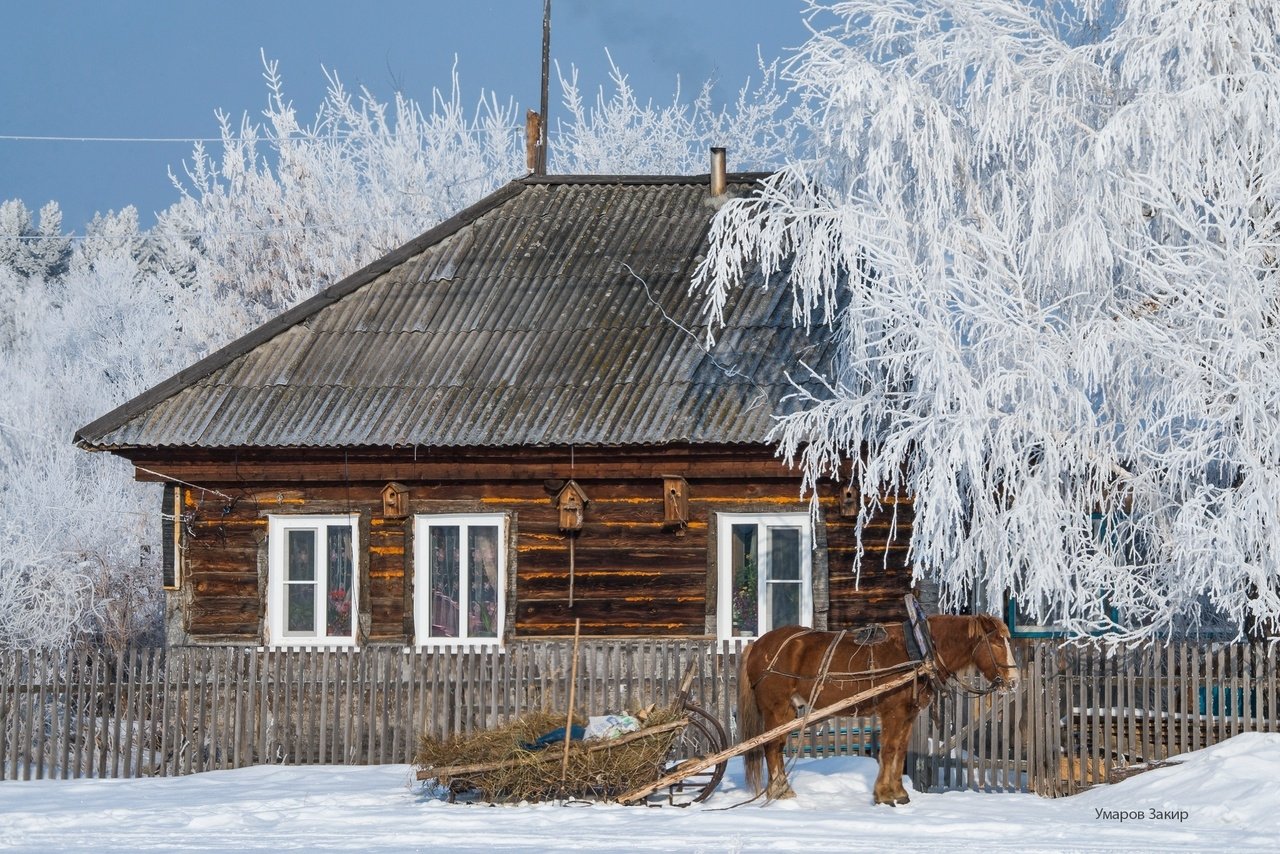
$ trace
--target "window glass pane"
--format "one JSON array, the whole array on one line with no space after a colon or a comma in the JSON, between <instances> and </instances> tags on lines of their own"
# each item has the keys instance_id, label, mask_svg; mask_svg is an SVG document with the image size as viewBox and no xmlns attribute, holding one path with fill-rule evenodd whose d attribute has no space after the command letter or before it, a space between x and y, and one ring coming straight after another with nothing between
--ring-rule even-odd
<instances>
[{"instance_id":1,"label":"window glass pane","mask_svg":"<svg viewBox=\"0 0 1280 854\"><path fill-rule=\"evenodd\" d=\"M459 619L460 566L459 555L459 528L455 526L431 526L429 538L430 605L429 609L430 635L434 637L459 637Z\"/></svg>"},{"instance_id":2,"label":"window glass pane","mask_svg":"<svg viewBox=\"0 0 1280 854\"><path fill-rule=\"evenodd\" d=\"M287 620L286 631L293 632L313 633L315 629L315 583L286 583L287 599Z\"/></svg>"},{"instance_id":3,"label":"window glass pane","mask_svg":"<svg viewBox=\"0 0 1280 854\"><path fill-rule=\"evenodd\" d=\"M757 631L758 604L757 600L758 570L757 526L753 524L734 524L731 530L732 558L732 631L734 635L755 635Z\"/></svg>"},{"instance_id":4,"label":"window glass pane","mask_svg":"<svg viewBox=\"0 0 1280 854\"><path fill-rule=\"evenodd\" d=\"M498 567L499 527L474 525L468 528L468 574L469 606L468 637L497 638L498 614Z\"/></svg>"},{"instance_id":5,"label":"window glass pane","mask_svg":"<svg viewBox=\"0 0 1280 854\"><path fill-rule=\"evenodd\" d=\"M782 626L800 623L800 596L801 588L800 584L792 582L781 582L769 584L770 608L770 616L769 628L776 628Z\"/></svg>"},{"instance_id":6,"label":"window glass pane","mask_svg":"<svg viewBox=\"0 0 1280 854\"><path fill-rule=\"evenodd\" d=\"M768 529L770 538L770 565L768 569L769 580L790 580L799 581L801 577L800 528L789 528L773 527Z\"/></svg>"},{"instance_id":7,"label":"window glass pane","mask_svg":"<svg viewBox=\"0 0 1280 854\"><path fill-rule=\"evenodd\" d=\"M315 577L315 532L310 530L289 530L287 534L287 543L288 581L313 581Z\"/></svg>"},{"instance_id":8,"label":"window glass pane","mask_svg":"<svg viewBox=\"0 0 1280 854\"><path fill-rule=\"evenodd\" d=\"M348 525L327 527L327 613L326 628L328 636L348 636L352 635L353 573L352 544L352 528Z\"/></svg>"}]
</instances>

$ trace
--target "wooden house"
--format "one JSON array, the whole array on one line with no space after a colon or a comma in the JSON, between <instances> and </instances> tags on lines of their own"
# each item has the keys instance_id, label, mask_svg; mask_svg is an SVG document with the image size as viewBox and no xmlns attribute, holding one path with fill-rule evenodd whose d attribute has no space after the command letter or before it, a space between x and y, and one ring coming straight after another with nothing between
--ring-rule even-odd
<instances>
[{"instance_id":1,"label":"wooden house","mask_svg":"<svg viewBox=\"0 0 1280 854\"><path fill-rule=\"evenodd\" d=\"M703 296L690 292L691 277L706 252L710 219L725 197L750 193L761 175L730 174L723 194L712 195L710 177L532 177L519 180L78 431L80 447L122 455L135 465L138 479L163 482L170 644L240 643L270 646L496 644L573 633L576 618L587 636L739 638L791 621L829 628L897 617L911 578L905 562L911 508L899 507L893 542L888 519L870 531L863 565L856 567L850 496L834 481L821 489L821 514L812 517L797 474L779 459L766 437L791 388L787 374L803 362L821 367L833 358L828 333L794 328L788 288L747 286L735 293L709 350Z\"/></svg>"}]
</instances>

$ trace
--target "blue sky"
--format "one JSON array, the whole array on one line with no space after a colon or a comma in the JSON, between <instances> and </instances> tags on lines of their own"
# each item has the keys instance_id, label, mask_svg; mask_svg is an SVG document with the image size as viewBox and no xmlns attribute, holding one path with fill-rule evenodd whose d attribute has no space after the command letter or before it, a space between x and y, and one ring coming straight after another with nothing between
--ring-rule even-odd
<instances>
[{"instance_id":1,"label":"blue sky","mask_svg":"<svg viewBox=\"0 0 1280 854\"><path fill-rule=\"evenodd\" d=\"M455 55L464 96L473 102L484 88L533 109L538 103L542 0L339 2L335 0L223 0L200 4L176 0L3 0L0 11L0 136L31 136L189 138L216 136L215 109L256 116L266 101L259 51L279 61L287 93L303 117L313 114L326 88L321 66L337 72L350 89L363 84L384 101L398 88L419 101L429 101L433 87L448 88ZM708 76L720 80L719 95L731 98L749 75L756 77L756 47L767 57L782 56L805 40L801 0L553 0L552 58L581 67L581 81L593 87L607 82L606 47L642 96L669 101L679 74L687 94ZM0 199L21 198L33 210L52 198L64 208L64 228L78 232L94 212L136 205L146 226L177 197L165 173L190 155L191 143L0 141ZM557 90L552 82L552 121L557 107Z\"/></svg>"}]
</instances>

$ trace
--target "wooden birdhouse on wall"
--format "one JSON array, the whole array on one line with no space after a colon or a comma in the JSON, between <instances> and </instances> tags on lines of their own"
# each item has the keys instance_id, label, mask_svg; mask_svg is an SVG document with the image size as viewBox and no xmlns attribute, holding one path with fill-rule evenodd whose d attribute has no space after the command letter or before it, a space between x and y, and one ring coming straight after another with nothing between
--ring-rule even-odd
<instances>
[{"instance_id":1,"label":"wooden birdhouse on wall","mask_svg":"<svg viewBox=\"0 0 1280 854\"><path fill-rule=\"evenodd\" d=\"M857 516L859 509L859 497L857 492L852 484L848 484L841 489L840 496L840 516L846 518Z\"/></svg>"},{"instance_id":2,"label":"wooden birdhouse on wall","mask_svg":"<svg viewBox=\"0 0 1280 854\"><path fill-rule=\"evenodd\" d=\"M678 526L682 528L688 524L689 518L689 485L683 477L666 474L663 478L664 510L664 524L668 526Z\"/></svg>"},{"instance_id":3,"label":"wooden birdhouse on wall","mask_svg":"<svg viewBox=\"0 0 1280 854\"><path fill-rule=\"evenodd\" d=\"M585 506L588 502L588 498L580 486L573 480L569 480L559 492L556 497L555 502L559 512L559 527L561 531L568 532L580 531L583 527Z\"/></svg>"},{"instance_id":4,"label":"wooden birdhouse on wall","mask_svg":"<svg viewBox=\"0 0 1280 854\"><path fill-rule=\"evenodd\" d=\"M408 515L409 495L409 488L403 484L396 482L390 482L382 489L382 499L383 505L382 516L387 517L404 517Z\"/></svg>"}]
</instances>

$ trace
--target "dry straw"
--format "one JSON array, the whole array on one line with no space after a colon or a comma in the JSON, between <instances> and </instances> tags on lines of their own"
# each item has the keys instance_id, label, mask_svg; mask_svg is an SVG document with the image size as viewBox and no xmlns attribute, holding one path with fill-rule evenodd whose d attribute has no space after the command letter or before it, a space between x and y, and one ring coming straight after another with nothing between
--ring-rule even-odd
<instances>
[{"instance_id":1,"label":"dry straw","mask_svg":"<svg viewBox=\"0 0 1280 854\"><path fill-rule=\"evenodd\" d=\"M438 787L452 796L466 792L476 793L482 799L495 802L533 802L581 798L608 800L658 778L664 769L673 742L686 723L679 708L663 708L649 716L643 729L614 739L573 742L565 759L558 744L546 749L529 750L524 747L542 735L565 725L566 715L539 711L523 716L500 728L441 740L427 736L421 737L415 759L420 779L434 779Z\"/></svg>"}]
</instances>

